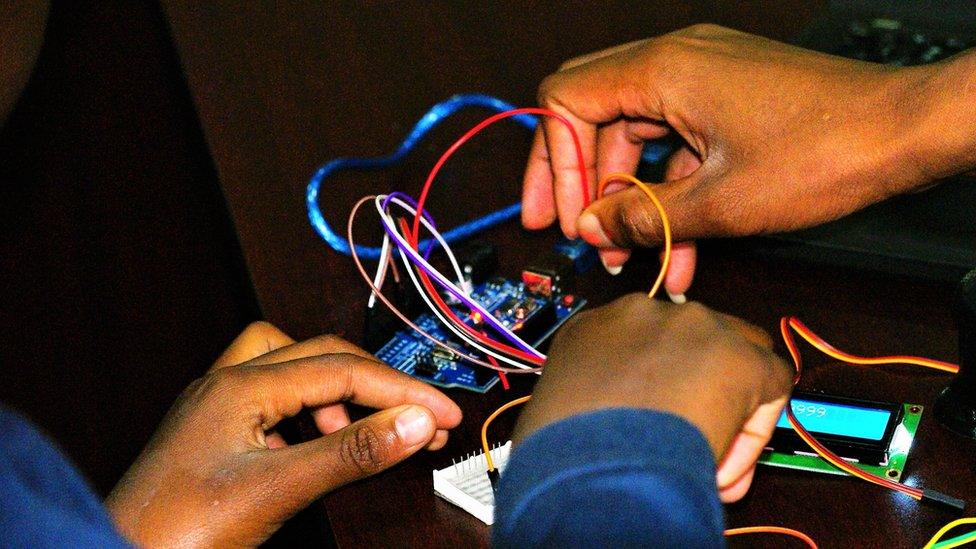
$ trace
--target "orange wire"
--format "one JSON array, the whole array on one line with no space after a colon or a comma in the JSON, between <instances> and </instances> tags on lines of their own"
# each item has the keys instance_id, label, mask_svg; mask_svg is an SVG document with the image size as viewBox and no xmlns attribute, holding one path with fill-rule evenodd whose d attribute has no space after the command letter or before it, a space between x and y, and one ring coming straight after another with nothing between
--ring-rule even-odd
<instances>
[{"instance_id":1,"label":"orange wire","mask_svg":"<svg viewBox=\"0 0 976 549\"><path fill-rule=\"evenodd\" d=\"M955 374L959 369L958 365L932 359L903 355L868 358L851 354L833 347L795 317L783 317L779 323L782 336L794 363L795 370L794 385L798 384L802 370L802 360L798 349L790 331L791 328L815 348L835 359L852 364L867 365L908 364L930 368ZM924 491L863 470L846 461L816 440L810 432L805 429L793 413L791 404L786 406L787 419L800 438L823 459L843 471L857 478L903 493L917 500L921 500Z\"/></svg>"},{"instance_id":2,"label":"orange wire","mask_svg":"<svg viewBox=\"0 0 976 549\"><path fill-rule=\"evenodd\" d=\"M649 298L653 298L663 283L669 266L672 246L672 237L669 218L662 204L649 185L641 181L632 175L621 172L605 175L599 183L597 191L597 198L602 197L607 185L614 181L625 181L639 188L651 201L660 215L662 224L664 241L664 248L662 256L660 272L648 294Z\"/></svg>"},{"instance_id":3,"label":"orange wire","mask_svg":"<svg viewBox=\"0 0 976 549\"><path fill-rule=\"evenodd\" d=\"M511 401L503 405L493 412L485 421L482 426L481 433L482 443L488 471L493 471L495 467L488 444L487 437L487 430L490 423L502 413L512 407L522 404L531 399L531 394Z\"/></svg>"},{"instance_id":4,"label":"orange wire","mask_svg":"<svg viewBox=\"0 0 976 549\"><path fill-rule=\"evenodd\" d=\"M817 545L813 539L804 533L794 529L774 526L755 526L753 527L746 527L727 529L724 533L725 537L730 537L739 535L762 534L777 534L790 536L796 538L805 542L810 549L818 549Z\"/></svg>"},{"instance_id":5,"label":"orange wire","mask_svg":"<svg viewBox=\"0 0 976 549\"><path fill-rule=\"evenodd\" d=\"M821 338L795 317L790 317L789 322L791 327L810 344L825 354L841 361L853 364L867 365L907 364L935 369L955 374L960 370L958 365L937 360L905 355L899 355L879 357L863 357L847 353L834 347Z\"/></svg>"}]
</instances>

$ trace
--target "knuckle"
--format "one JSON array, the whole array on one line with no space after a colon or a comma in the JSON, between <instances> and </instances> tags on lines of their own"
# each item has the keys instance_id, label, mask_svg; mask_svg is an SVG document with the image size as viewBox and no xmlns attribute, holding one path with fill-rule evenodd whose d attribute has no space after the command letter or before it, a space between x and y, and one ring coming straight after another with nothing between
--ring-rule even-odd
<instances>
[{"instance_id":1,"label":"knuckle","mask_svg":"<svg viewBox=\"0 0 976 549\"><path fill-rule=\"evenodd\" d=\"M560 78L557 72L543 79L538 88L537 97L538 104L545 108L551 107L555 102L555 98L559 85Z\"/></svg>"},{"instance_id":2,"label":"knuckle","mask_svg":"<svg viewBox=\"0 0 976 549\"><path fill-rule=\"evenodd\" d=\"M338 369L338 375L334 377L339 385L338 400L343 401L350 400L354 395L355 391L356 365L356 361L359 357L351 353L344 352L332 354L333 366Z\"/></svg>"},{"instance_id":3,"label":"knuckle","mask_svg":"<svg viewBox=\"0 0 976 549\"><path fill-rule=\"evenodd\" d=\"M582 56L577 56L579 57L574 57L560 64L557 70L559 72L561 72L582 64L586 59Z\"/></svg>"},{"instance_id":4,"label":"knuckle","mask_svg":"<svg viewBox=\"0 0 976 549\"><path fill-rule=\"evenodd\" d=\"M632 244L646 246L656 243L662 238L661 230L657 222L657 215L652 206L644 200L632 199L622 204L617 210L616 221L618 236L625 241L616 243L625 246Z\"/></svg>"},{"instance_id":5,"label":"knuckle","mask_svg":"<svg viewBox=\"0 0 976 549\"><path fill-rule=\"evenodd\" d=\"M722 27L713 23L702 22L694 24L687 27L684 30L687 34L698 37L711 36L721 31Z\"/></svg>"},{"instance_id":6,"label":"knuckle","mask_svg":"<svg viewBox=\"0 0 976 549\"><path fill-rule=\"evenodd\" d=\"M718 315L701 303L694 301L690 301L677 308L679 317L687 322L698 326L703 330L713 330L718 329L721 325Z\"/></svg>"},{"instance_id":7,"label":"knuckle","mask_svg":"<svg viewBox=\"0 0 976 549\"><path fill-rule=\"evenodd\" d=\"M309 340L315 345L326 349L338 347L343 347L347 344L343 339L333 334L321 334L313 337Z\"/></svg>"},{"instance_id":8,"label":"knuckle","mask_svg":"<svg viewBox=\"0 0 976 549\"><path fill-rule=\"evenodd\" d=\"M383 469L385 464L384 453L384 443L373 427L368 424L362 424L347 430L343 433L340 444L340 458L346 466L356 471L361 475L370 475Z\"/></svg>"},{"instance_id":9,"label":"knuckle","mask_svg":"<svg viewBox=\"0 0 976 549\"><path fill-rule=\"evenodd\" d=\"M740 234L742 230L741 224L737 222L735 193L728 189L724 189L721 193L708 193L701 199L699 204L703 219L714 235L733 236Z\"/></svg>"},{"instance_id":10,"label":"knuckle","mask_svg":"<svg viewBox=\"0 0 976 549\"><path fill-rule=\"evenodd\" d=\"M243 333L249 336L256 337L260 337L272 334L276 334L280 333L280 330L272 324L263 320L251 322L245 329Z\"/></svg>"},{"instance_id":11,"label":"knuckle","mask_svg":"<svg viewBox=\"0 0 976 549\"><path fill-rule=\"evenodd\" d=\"M212 371L195 380L187 387L182 396L183 400L193 400L202 401L219 399L226 395L238 392L241 382L241 375L236 368L225 368Z\"/></svg>"}]
</instances>

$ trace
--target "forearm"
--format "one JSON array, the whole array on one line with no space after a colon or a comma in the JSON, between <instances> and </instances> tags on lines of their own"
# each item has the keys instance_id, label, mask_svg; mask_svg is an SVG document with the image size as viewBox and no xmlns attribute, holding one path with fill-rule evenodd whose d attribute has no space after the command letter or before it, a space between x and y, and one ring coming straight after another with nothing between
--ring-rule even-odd
<instances>
[{"instance_id":1,"label":"forearm","mask_svg":"<svg viewBox=\"0 0 976 549\"><path fill-rule=\"evenodd\" d=\"M919 111L915 113L918 130L914 132L913 155L926 180L920 183L927 184L942 178L965 173L976 174L976 50L970 50L943 62L931 66L906 69L923 75L918 91L921 98Z\"/></svg>"},{"instance_id":2,"label":"forearm","mask_svg":"<svg viewBox=\"0 0 976 549\"><path fill-rule=\"evenodd\" d=\"M496 498L496 519L493 535L495 545L501 547L643 545L713 547L721 545L722 515L715 489L715 469L710 449L704 438L690 423L675 416L649 410L609 409L571 417L536 431L517 447L503 475Z\"/></svg>"}]
</instances>

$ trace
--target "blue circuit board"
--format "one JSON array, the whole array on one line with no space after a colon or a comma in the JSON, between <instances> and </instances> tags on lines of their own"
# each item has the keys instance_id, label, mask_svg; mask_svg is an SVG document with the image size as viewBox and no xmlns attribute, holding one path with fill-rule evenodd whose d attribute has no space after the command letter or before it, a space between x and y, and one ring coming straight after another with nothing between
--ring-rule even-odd
<instances>
[{"instance_id":1,"label":"blue circuit board","mask_svg":"<svg viewBox=\"0 0 976 549\"><path fill-rule=\"evenodd\" d=\"M475 287L472 296L507 327L512 328L522 337L534 345L538 345L546 340L567 320L585 305L586 301L571 294L556 294L549 297L526 293L523 283L496 278ZM457 356L440 348L422 336L412 331L399 331L375 355L390 366L433 385L445 388L459 388L484 393L497 383L499 378L494 371L458 360ZM481 358L481 354L468 349L431 314L422 314L414 320L417 325L439 340L462 352ZM456 308L458 315L470 325L477 326L468 311Z\"/></svg>"}]
</instances>

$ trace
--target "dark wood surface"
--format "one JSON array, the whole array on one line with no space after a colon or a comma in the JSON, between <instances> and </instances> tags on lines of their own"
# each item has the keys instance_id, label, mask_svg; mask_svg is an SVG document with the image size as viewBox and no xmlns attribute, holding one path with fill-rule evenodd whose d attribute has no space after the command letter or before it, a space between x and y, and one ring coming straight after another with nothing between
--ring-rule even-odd
<instances>
[{"instance_id":1,"label":"dark wood surface","mask_svg":"<svg viewBox=\"0 0 976 549\"><path fill-rule=\"evenodd\" d=\"M342 155L374 155L388 152L431 104L459 92L480 91L530 105L539 80L571 56L707 20L783 39L794 35L824 4L801 2L634 2L602 3L335 2L274 8L271 4L218 2L203 4L171 0L164 3L195 103L242 243L248 268L265 317L299 338L330 331L360 342L366 293L347 258L329 250L308 225L303 201L306 179L323 160ZM947 285L754 258L721 243L703 250L699 275L690 297L774 331L779 315L796 314L836 345L866 354L909 352L951 360L956 357L956 334L948 311L951 289ZM521 377L507 394L497 388L485 396L452 391L467 416L443 452L421 455L375 478L341 489L324 500L339 545L453 546L487 545L489 530L473 518L433 496L430 472L477 448L477 432L483 418L501 402L530 391L532 380ZM727 509L729 526L771 524L802 528L826 547L917 546L954 515L851 479L761 468L749 497ZM518 200L519 177L530 138L523 129L510 126L494 129L471 144L444 170L429 207L446 226ZM896 368L880 371L838 365L811 354L803 386L874 399L917 402L929 406L946 379L941 375ZM442 126L404 167L377 174L344 175L326 183L321 197L324 215L340 227L356 197L393 188L416 193L428 166L451 140L479 118L474 112ZM974 445L949 434L927 415L907 468L908 483L939 489L976 502ZM656 268L652 256L637 259L616 279L594 269L580 283L579 292L597 305L625 292L644 289ZM527 233L513 223L483 235L501 246L502 274L515 275L521 265L554 243L554 232ZM498 420L492 437L503 441L516 417L513 413ZM377 229L364 218L362 238L376 243Z\"/></svg>"}]
</instances>

